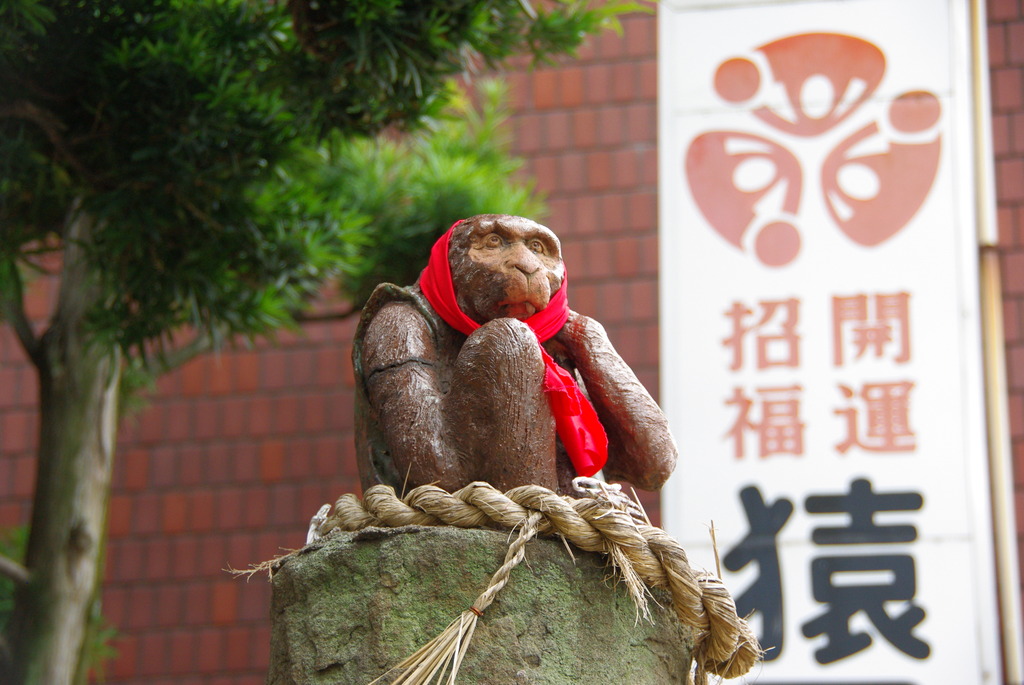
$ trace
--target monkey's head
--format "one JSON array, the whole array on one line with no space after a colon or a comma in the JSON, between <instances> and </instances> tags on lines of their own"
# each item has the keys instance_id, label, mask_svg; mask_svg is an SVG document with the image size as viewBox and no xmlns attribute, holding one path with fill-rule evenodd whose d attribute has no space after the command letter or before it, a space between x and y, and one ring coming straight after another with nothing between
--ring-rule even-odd
<instances>
[{"instance_id":1,"label":"monkey's head","mask_svg":"<svg viewBox=\"0 0 1024 685\"><path fill-rule=\"evenodd\" d=\"M449 245L449 260L457 302L467 316L480 323L503 317L524 319L547 307L552 296L561 285L565 273L558 239L550 229L524 217L491 214L474 216L461 222L453 231Z\"/></svg>"}]
</instances>

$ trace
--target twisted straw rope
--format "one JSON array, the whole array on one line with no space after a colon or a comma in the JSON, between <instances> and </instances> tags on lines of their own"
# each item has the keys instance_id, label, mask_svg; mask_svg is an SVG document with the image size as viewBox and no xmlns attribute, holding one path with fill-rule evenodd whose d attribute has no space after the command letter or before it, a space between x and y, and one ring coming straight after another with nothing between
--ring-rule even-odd
<instances>
[{"instance_id":1,"label":"twisted straw rope","mask_svg":"<svg viewBox=\"0 0 1024 685\"><path fill-rule=\"evenodd\" d=\"M352 493L340 496L333 512L319 529L322 535L336 528L353 532L370 526L393 527L408 525L514 529L524 524L534 511L542 515L536 522L538 535L560 535L583 550L607 554L626 576L638 575L648 587L668 588L678 620L696 631L693 657L696 664L696 683L704 683L708 673L734 679L750 671L761 655L760 645L744 619L737 616L734 601L720 579L705 572L694 572L680 543L659 528L636 522L629 514L599 500L562 497L536 484L515 488L503 494L485 482L475 482L451 494L436 486L420 486L400 500L390 486L376 485L366 490L362 501Z\"/></svg>"}]
</instances>

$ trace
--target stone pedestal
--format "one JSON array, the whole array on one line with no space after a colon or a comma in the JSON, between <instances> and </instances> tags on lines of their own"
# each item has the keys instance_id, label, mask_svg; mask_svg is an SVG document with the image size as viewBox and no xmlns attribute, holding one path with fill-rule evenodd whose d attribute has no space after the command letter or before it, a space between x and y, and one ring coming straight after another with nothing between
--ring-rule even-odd
<instances>
[{"instance_id":1,"label":"stone pedestal","mask_svg":"<svg viewBox=\"0 0 1024 685\"><path fill-rule=\"evenodd\" d=\"M291 683L360 685L372 681L437 635L478 597L501 564L513 533L413 526L396 529L369 529L356 533L336 533L283 562L273 578L271 665L267 682L272 685ZM527 543L525 560L512 571L509 582L479 621L457 681L466 684L570 684L591 682L661 685L685 682L690 663L690 634L675 618L666 595L655 593L660 606L651 603L653 622L638 620L637 610L600 555L573 550L574 560L560 540L540 539Z\"/></svg>"}]
</instances>

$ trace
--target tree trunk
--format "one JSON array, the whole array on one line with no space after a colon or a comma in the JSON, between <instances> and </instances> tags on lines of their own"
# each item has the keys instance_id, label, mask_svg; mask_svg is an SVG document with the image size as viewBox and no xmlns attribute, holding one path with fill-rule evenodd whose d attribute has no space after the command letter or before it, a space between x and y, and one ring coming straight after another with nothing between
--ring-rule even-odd
<instances>
[{"instance_id":1,"label":"tree trunk","mask_svg":"<svg viewBox=\"0 0 1024 685\"><path fill-rule=\"evenodd\" d=\"M13 682L28 685L69 685L77 675L90 613L98 595L108 499L118 415L118 390L121 367L119 352L89 337L85 317L99 296L81 245L87 244L92 225L91 217L74 211L67 228L62 279L57 310L46 334L41 337L36 362L39 370L40 420L37 479L25 565L31 574L31 581L18 589L8 632L14 660Z\"/></svg>"}]
</instances>

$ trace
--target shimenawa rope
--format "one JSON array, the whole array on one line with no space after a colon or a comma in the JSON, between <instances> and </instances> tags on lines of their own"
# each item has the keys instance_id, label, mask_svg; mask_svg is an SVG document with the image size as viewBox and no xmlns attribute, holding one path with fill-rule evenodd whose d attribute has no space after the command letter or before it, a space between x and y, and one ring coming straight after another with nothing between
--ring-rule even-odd
<instances>
[{"instance_id":1,"label":"shimenawa rope","mask_svg":"<svg viewBox=\"0 0 1024 685\"><path fill-rule=\"evenodd\" d=\"M587 551L606 553L622 575L637 605L646 613L645 586L666 588L670 594L674 611L681 622L695 631L694 651L695 683L703 685L709 673L731 679L749 672L763 652L746 621L737 615L734 601L720 579L710 573L692 570L683 547L663 530L637 520L605 498L576 499L562 496L538 485L521 486L503 494L485 482L475 482L453 493L432 485L417 487L400 499L391 487L380 485L367 489L362 500L351 494L341 495L327 519L318 527L321 536L335 529L355 531L368 527L396 527L408 525L519 529L520 534L510 547L504 563L479 599L438 637L396 668L405 669L399 682L427 682L439 669L452 668L449 682L453 682L477 620L505 584L512 569L523 559L523 545L535 535L558 535Z\"/></svg>"}]
</instances>

